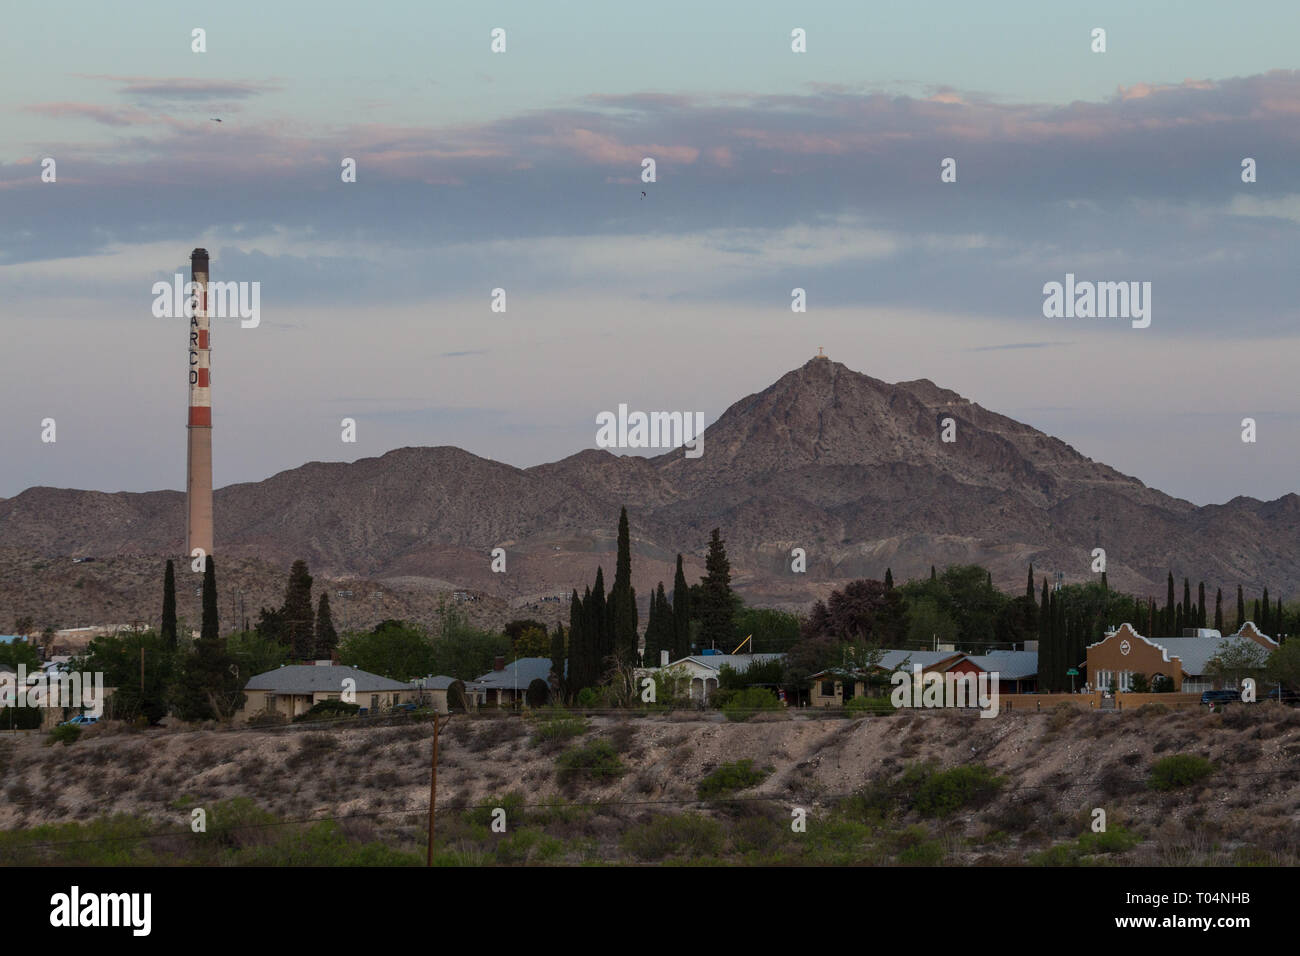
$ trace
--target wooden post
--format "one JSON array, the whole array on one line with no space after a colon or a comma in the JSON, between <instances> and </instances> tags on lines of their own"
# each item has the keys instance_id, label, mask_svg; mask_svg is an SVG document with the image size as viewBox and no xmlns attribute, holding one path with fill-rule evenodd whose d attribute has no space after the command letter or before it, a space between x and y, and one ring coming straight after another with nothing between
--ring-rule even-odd
<instances>
[{"instance_id":1,"label":"wooden post","mask_svg":"<svg viewBox=\"0 0 1300 956\"><path fill-rule=\"evenodd\" d=\"M426 865L431 868L433 858L437 771L438 741L441 730L445 724L435 712L434 717L434 731L432 747L430 796L429 803L428 840Z\"/></svg>"}]
</instances>

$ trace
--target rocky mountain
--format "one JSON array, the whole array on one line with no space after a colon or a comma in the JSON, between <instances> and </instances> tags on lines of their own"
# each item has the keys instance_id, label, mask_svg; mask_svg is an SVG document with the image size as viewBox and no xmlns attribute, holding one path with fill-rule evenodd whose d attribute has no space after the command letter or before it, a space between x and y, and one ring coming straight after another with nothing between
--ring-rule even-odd
<instances>
[{"instance_id":1,"label":"rocky mountain","mask_svg":"<svg viewBox=\"0 0 1300 956\"><path fill-rule=\"evenodd\" d=\"M899 581L957 561L988 565L998 586L1019 591L1028 565L1078 581L1090 575L1093 548L1104 547L1111 586L1163 598L1166 570L1217 587L1294 596L1300 581L1300 497L1292 493L1270 503L1244 497L1206 508L1173 498L1080 454L1064 443L924 380L889 384L818 357L730 407L705 433L703 456L686 459L681 448L649 459L589 449L549 464L521 470L450 447L406 448L351 463L311 463L258 482L222 487L215 495L218 552L283 567L303 556L317 575L472 588L514 605L582 588L600 563L611 573L618 507L628 505L634 541L634 583L642 600L660 579L670 585L675 554L682 550L699 574L710 528L722 527L738 587L751 602L798 607L855 576L881 577L888 565ZM0 546L42 559L84 554L173 556L183 548L183 495L175 491L117 494L34 487L0 503ZM790 572L790 551L798 546L807 552L807 573ZM491 572L490 551L506 548L507 573Z\"/></svg>"}]
</instances>

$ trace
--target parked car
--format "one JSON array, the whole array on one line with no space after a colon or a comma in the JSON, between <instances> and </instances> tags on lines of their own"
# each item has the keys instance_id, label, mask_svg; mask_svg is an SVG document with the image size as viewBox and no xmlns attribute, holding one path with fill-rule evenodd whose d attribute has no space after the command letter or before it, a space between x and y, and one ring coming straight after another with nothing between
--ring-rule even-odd
<instances>
[{"instance_id":1,"label":"parked car","mask_svg":"<svg viewBox=\"0 0 1300 956\"><path fill-rule=\"evenodd\" d=\"M1300 704L1300 693L1279 687L1271 691L1265 699L1292 705Z\"/></svg>"},{"instance_id":2,"label":"parked car","mask_svg":"<svg viewBox=\"0 0 1300 956\"><path fill-rule=\"evenodd\" d=\"M1221 706L1230 703L1241 703L1241 692L1238 690L1226 690L1208 690L1203 692L1201 699L1202 705L1217 705Z\"/></svg>"},{"instance_id":3,"label":"parked car","mask_svg":"<svg viewBox=\"0 0 1300 956\"><path fill-rule=\"evenodd\" d=\"M99 717L83 714L81 714L69 720L63 722L59 725L84 725L98 723Z\"/></svg>"}]
</instances>

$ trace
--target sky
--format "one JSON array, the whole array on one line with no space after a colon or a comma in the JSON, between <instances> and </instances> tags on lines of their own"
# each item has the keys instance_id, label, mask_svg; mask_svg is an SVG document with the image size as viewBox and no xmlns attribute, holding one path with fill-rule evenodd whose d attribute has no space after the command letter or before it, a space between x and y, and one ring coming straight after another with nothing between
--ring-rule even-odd
<instances>
[{"instance_id":1,"label":"sky","mask_svg":"<svg viewBox=\"0 0 1300 956\"><path fill-rule=\"evenodd\" d=\"M193 4L143 2L7 8L0 53L0 497L37 485L135 491L184 487L186 321L153 316L153 283L187 271L191 248L209 249L214 279L261 283L261 323L213 320L215 483L256 481L308 461L356 460L407 445L452 445L524 468L595 446L595 415L618 408L703 411L706 422L824 349L834 359L887 382L925 378L1064 440L1086 455L1196 504L1282 496L1300 487L1300 314L1293 281L1300 214L1300 4L1261 2L1239 17L1212 3L1093 3L1078 12L1036 2L960 3L558 3ZM1045 318L1043 285L1082 280L1151 282L1151 326L1136 329L1124 318ZM807 312L791 312L791 289L806 290ZM940 182L942 159L956 159L956 182ZM356 443L342 442L341 419L356 419ZM791 52L792 29L806 30L806 53ZM356 182L341 181L343 158L356 160ZM1094 27L1106 29L1106 52L1092 52ZM41 182L44 158L56 160L56 182ZM641 182L643 158L656 160L655 182ZM1241 442L1246 417L1256 420L1257 442ZM1256 182L1241 181L1244 158L1256 160ZM206 30L206 53L192 51L193 29ZM57 422L56 442L41 441L44 419ZM491 51L494 28L505 30L505 52ZM505 289L506 311L491 311L496 288Z\"/></svg>"}]
</instances>

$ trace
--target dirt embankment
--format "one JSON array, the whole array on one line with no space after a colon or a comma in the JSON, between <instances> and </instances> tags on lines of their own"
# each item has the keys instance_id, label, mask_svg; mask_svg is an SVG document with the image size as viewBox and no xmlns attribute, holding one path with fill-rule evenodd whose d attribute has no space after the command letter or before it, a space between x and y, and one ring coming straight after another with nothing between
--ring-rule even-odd
<instances>
[{"instance_id":1,"label":"dirt embankment","mask_svg":"<svg viewBox=\"0 0 1300 956\"><path fill-rule=\"evenodd\" d=\"M737 724L695 714L578 719L553 740L542 739L536 718L454 716L439 742L439 817L453 834L467 807L490 806L512 791L519 814L556 806L597 809L606 823L583 832L615 858L620 835L656 814L727 816L740 801L699 800L699 783L724 765L747 758L763 775L761 783L726 794L787 821L795 807L808 810L810 829L868 784L896 787L908 767L982 765L1003 779L995 795L934 820L904 808L879 823L894 830L922 825L950 862L1024 862L1033 854L1086 832L1097 808L1135 837L1126 861L1146 863L1231 862L1230 854L1245 847L1275 863L1300 861L1300 710L1262 704L1214 715L1194 712L1004 714L993 720L942 712L850 720L784 713ZM94 728L71 746L44 746L45 737L0 735L0 830L124 813L181 825L192 807L243 796L285 819L366 818L380 835L415 846L428 800L431 724L274 730L115 732L111 726ZM1160 758L1179 753L1205 757L1214 772L1198 782L1165 792L1149 789L1150 769ZM607 778L582 768L566 782L558 771L566 751L606 743L619 768Z\"/></svg>"}]
</instances>

